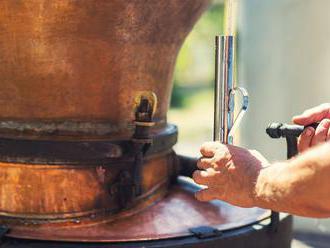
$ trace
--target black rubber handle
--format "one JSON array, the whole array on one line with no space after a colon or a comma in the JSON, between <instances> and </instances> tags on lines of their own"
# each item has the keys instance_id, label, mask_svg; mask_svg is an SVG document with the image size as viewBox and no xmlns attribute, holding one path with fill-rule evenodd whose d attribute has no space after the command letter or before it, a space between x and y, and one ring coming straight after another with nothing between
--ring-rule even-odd
<instances>
[{"instance_id":1,"label":"black rubber handle","mask_svg":"<svg viewBox=\"0 0 330 248\"><path fill-rule=\"evenodd\" d=\"M278 138L291 136L295 137L299 137L299 135L303 132L305 128L309 127L313 127L315 129L318 125L320 123L314 123L310 125L307 126L293 125L278 123L272 123L267 127L266 132L271 138Z\"/></svg>"}]
</instances>

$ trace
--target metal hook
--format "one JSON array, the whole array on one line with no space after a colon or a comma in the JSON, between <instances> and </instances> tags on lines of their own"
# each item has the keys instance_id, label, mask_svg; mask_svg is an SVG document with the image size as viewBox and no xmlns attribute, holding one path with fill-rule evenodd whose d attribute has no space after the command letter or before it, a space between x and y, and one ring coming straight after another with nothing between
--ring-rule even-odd
<instances>
[{"instance_id":1,"label":"metal hook","mask_svg":"<svg viewBox=\"0 0 330 248\"><path fill-rule=\"evenodd\" d=\"M249 97L248 93L246 89L241 87L236 87L230 91L230 97L234 97L236 92L238 92L241 94L242 98L242 105L240 110L234 121L232 126L229 132L228 137L229 135L229 140L232 140L233 135L236 130L241 122L241 121L247 110L249 101ZM229 111L234 111L233 109Z\"/></svg>"}]
</instances>

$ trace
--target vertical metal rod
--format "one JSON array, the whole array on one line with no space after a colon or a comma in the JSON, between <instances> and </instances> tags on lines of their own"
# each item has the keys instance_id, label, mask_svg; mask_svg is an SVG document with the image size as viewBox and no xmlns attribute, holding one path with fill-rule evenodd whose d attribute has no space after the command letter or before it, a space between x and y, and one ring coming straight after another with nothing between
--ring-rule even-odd
<instances>
[{"instance_id":1,"label":"vertical metal rod","mask_svg":"<svg viewBox=\"0 0 330 248\"><path fill-rule=\"evenodd\" d=\"M230 35L226 36L216 36L216 57L215 80L215 96L214 127L214 140L219 141L225 144L232 144L232 137L229 136L229 133L233 125L234 121L234 97L231 97L231 92L234 88L234 37Z\"/></svg>"},{"instance_id":2,"label":"vertical metal rod","mask_svg":"<svg viewBox=\"0 0 330 248\"><path fill-rule=\"evenodd\" d=\"M220 103L221 101L221 84L220 73L221 75L223 74L219 71L223 68L220 67L221 56L220 51L223 50L220 46L224 44L220 42L220 36L216 36L215 39L215 83L214 88L215 86L214 93L214 115L213 136L213 140L216 141L220 141L222 135L221 134L221 119L220 121L221 109Z\"/></svg>"}]
</instances>

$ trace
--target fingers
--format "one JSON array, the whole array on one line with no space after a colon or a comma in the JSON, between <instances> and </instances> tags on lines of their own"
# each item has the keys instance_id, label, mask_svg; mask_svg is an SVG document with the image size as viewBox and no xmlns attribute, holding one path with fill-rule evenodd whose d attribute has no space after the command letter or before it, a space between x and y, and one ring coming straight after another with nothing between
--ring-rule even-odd
<instances>
[{"instance_id":1,"label":"fingers","mask_svg":"<svg viewBox=\"0 0 330 248\"><path fill-rule=\"evenodd\" d=\"M202 155L202 156L209 157L213 157L217 149L222 146L222 144L218 142L205 142L201 147L200 151Z\"/></svg>"},{"instance_id":2,"label":"fingers","mask_svg":"<svg viewBox=\"0 0 330 248\"><path fill-rule=\"evenodd\" d=\"M204 170L210 168L216 169L217 170L221 170L222 167L226 165L231 158L231 155L224 151L218 150L216 154L211 158L207 158L203 157L198 160L197 163L197 167L200 169Z\"/></svg>"},{"instance_id":3,"label":"fingers","mask_svg":"<svg viewBox=\"0 0 330 248\"><path fill-rule=\"evenodd\" d=\"M307 126L306 125L312 124L312 123L321 121L321 120L326 118L330 118L330 104L328 103L326 103L310 109L303 112L303 114L293 117L293 121L295 124Z\"/></svg>"},{"instance_id":4,"label":"fingers","mask_svg":"<svg viewBox=\"0 0 330 248\"><path fill-rule=\"evenodd\" d=\"M198 168L203 170L204 169L212 168L217 169L221 169L231 158L231 154L227 146L222 144L218 142L207 142L202 145L202 146L200 150L202 155L205 156L198 160L197 165Z\"/></svg>"},{"instance_id":5,"label":"fingers","mask_svg":"<svg viewBox=\"0 0 330 248\"><path fill-rule=\"evenodd\" d=\"M193 180L198 184L204 185L208 186L213 184L218 185L216 184L221 184L223 180L221 177L221 172L215 171L215 170L211 168L204 171L200 171L198 170L193 173Z\"/></svg>"},{"instance_id":6,"label":"fingers","mask_svg":"<svg viewBox=\"0 0 330 248\"><path fill-rule=\"evenodd\" d=\"M330 126L330 120L328 119L323 119L318 126L315 131L315 134L311 142L311 145L314 146L321 143L325 142L327 140Z\"/></svg>"},{"instance_id":7,"label":"fingers","mask_svg":"<svg viewBox=\"0 0 330 248\"><path fill-rule=\"evenodd\" d=\"M298 141L298 150L300 153L308 149L311 145L312 140L314 136L315 132L314 128L310 127L309 127L307 128L306 128L299 138Z\"/></svg>"},{"instance_id":8,"label":"fingers","mask_svg":"<svg viewBox=\"0 0 330 248\"><path fill-rule=\"evenodd\" d=\"M197 161L197 166L198 168L203 170L214 167L214 158L203 158L205 157L201 158Z\"/></svg>"},{"instance_id":9,"label":"fingers","mask_svg":"<svg viewBox=\"0 0 330 248\"><path fill-rule=\"evenodd\" d=\"M298 150L300 153L306 150L311 147L319 144L324 142L328 140L330 140L330 119L325 119L320 122L318 126L315 131L312 127L310 127L306 128L299 138L298 141Z\"/></svg>"},{"instance_id":10,"label":"fingers","mask_svg":"<svg viewBox=\"0 0 330 248\"><path fill-rule=\"evenodd\" d=\"M196 199L200 201L209 201L217 199L220 194L221 196L221 193L219 189L207 188L208 189L204 189L197 192L195 194Z\"/></svg>"}]
</instances>

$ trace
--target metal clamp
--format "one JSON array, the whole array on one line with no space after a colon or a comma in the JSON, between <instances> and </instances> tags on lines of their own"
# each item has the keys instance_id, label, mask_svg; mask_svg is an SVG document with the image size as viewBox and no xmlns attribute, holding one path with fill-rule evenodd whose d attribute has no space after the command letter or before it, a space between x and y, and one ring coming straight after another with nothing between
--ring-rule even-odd
<instances>
[{"instance_id":1,"label":"metal clamp","mask_svg":"<svg viewBox=\"0 0 330 248\"><path fill-rule=\"evenodd\" d=\"M218 237L222 236L223 234L221 231L216 228L209 226L198 226L200 227L191 228L189 229L190 233L191 233L199 239L204 239Z\"/></svg>"}]
</instances>

